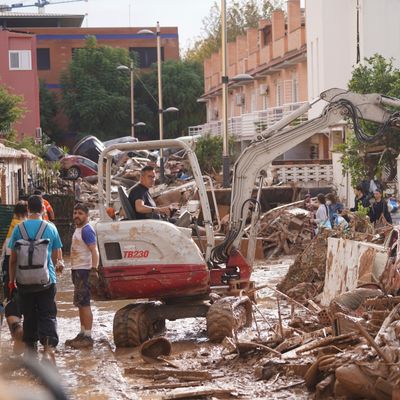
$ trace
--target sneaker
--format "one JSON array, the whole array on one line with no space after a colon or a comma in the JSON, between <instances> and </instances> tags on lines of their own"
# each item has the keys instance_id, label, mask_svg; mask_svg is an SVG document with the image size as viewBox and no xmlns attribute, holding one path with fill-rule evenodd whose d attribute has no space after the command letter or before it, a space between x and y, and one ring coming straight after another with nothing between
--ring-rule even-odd
<instances>
[{"instance_id":1,"label":"sneaker","mask_svg":"<svg viewBox=\"0 0 400 400\"><path fill-rule=\"evenodd\" d=\"M76 349L93 347L93 345L94 341L93 341L92 337L84 335L83 333L79 333L75 338L67 340L65 343L65 345Z\"/></svg>"}]
</instances>

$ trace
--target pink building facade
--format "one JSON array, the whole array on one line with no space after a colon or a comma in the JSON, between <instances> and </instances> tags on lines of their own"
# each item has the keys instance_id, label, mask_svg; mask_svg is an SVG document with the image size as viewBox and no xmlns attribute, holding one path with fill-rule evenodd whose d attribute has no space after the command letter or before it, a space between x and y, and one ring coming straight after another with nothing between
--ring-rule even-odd
<instances>
[{"instance_id":1,"label":"pink building facade","mask_svg":"<svg viewBox=\"0 0 400 400\"><path fill-rule=\"evenodd\" d=\"M286 13L282 10L274 11L270 20L260 20L258 28L247 30L245 35L237 37L236 41L228 43L228 77L232 79L239 74L250 74L255 80L240 83L230 82L228 100L229 131L242 146L247 145L259 133L299 107L308 100L307 85L307 57L306 32L304 11L300 6L300 0L288 0ZM221 61L222 55L220 50L204 62L205 91L200 101L207 103L207 124L197 127L191 127L190 134L221 134L222 96L221 86L222 73ZM329 141L323 134L317 135L288 152L281 158L284 160L317 159L329 158Z\"/></svg>"},{"instance_id":2,"label":"pink building facade","mask_svg":"<svg viewBox=\"0 0 400 400\"><path fill-rule=\"evenodd\" d=\"M11 93L19 95L23 98L23 107L25 112L22 118L12 128L16 130L19 139L27 137L39 138L41 133L40 127L39 85L38 80L36 56L36 39L34 35L5 30L0 31L0 32L0 84L8 88Z\"/></svg>"}]
</instances>

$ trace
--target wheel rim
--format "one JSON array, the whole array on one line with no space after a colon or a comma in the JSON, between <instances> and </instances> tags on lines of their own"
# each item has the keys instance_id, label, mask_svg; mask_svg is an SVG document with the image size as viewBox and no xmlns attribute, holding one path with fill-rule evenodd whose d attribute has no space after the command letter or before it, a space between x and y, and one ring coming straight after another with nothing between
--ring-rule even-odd
<instances>
[{"instance_id":1,"label":"wheel rim","mask_svg":"<svg viewBox=\"0 0 400 400\"><path fill-rule=\"evenodd\" d=\"M70 179L76 179L80 176L80 172L78 168L76 167L72 167L68 169L67 173L67 177Z\"/></svg>"}]
</instances>

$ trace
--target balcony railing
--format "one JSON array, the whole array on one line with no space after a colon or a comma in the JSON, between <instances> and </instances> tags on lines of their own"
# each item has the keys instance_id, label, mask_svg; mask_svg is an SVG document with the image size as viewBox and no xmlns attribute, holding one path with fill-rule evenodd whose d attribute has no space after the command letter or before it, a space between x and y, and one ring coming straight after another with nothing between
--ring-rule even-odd
<instances>
[{"instance_id":1,"label":"balcony railing","mask_svg":"<svg viewBox=\"0 0 400 400\"><path fill-rule=\"evenodd\" d=\"M251 140L255 138L255 136L271 126L303 105L306 102L299 102L295 103L290 103L282 106L269 108L265 110L253 112L236 117L228 118L228 133L234 137L236 141ZM189 135L209 135L216 136L222 134L222 120L212 121L205 124L189 127ZM296 123L307 121L307 113L296 119Z\"/></svg>"},{"instance_id":2,"label":"balcony railing","mask_svg":"<svg viewBox=\"0 0 400 400\"><path fill-rule=\"evenodd\" d=\"M305 184L312 183L318 186L322 186L333 183L333 167L331 162L327 163L320 159L320 163L310 162L309 164L305 159L302 163L298 163L282 165L273 165L273 169L275 170L279 181L285 183L294 182L300 185Z\"/></svg>"}]
</instances>

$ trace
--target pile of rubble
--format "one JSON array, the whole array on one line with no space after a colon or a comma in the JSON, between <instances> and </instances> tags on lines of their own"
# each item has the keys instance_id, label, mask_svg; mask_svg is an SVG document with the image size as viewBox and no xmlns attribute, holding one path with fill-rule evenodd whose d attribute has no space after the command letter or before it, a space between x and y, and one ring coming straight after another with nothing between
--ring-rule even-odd
<instances>
[{"instance_id":1,"label":"pile of rubble","mask_svg":"<svg viewBox=\"0 0 400 400\"><path fill-rule=\"evenodd\" d=\"M258 234L263 240L264 255L267 257L276 257L283 254L287 255L294 254L304 250L311 239L313 229L311 221L311 213L304 209L296 207L289 208L285 207L279 207L268 212L263 215L260 222L260 229Z\"/></svg>"}]
</instances>

